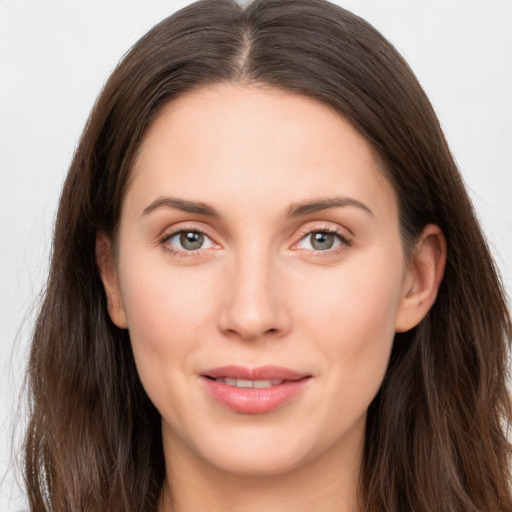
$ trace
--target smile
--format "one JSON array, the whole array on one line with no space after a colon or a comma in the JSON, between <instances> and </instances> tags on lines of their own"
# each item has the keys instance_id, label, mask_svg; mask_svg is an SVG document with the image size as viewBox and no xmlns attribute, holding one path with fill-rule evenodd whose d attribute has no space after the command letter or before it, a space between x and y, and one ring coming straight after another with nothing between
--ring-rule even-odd
<instances>
[{"instance_id":1,"label":"smile","mask_svg":"<svg viewBox=\"0 0 512 512\"><path fill-rule=\"evenodd\" d=\"M259 414L271 412L287 404L303 392L308 384L312 379L311 375L280 367L269 366L254 368L235 366L225 366L203 372L201 380L208 395L222 406L232 411L245 414Z\"/></svg>"},{"instance_id":2,"label":"smile","mask_svg":"<svg viewBox=\"0 0 512 512\"><path fill-rule=\"evenodd\" d=\"M282 384L285 381L276 379L270 380L249 380L245 379L223 378L216 378L215 381L223 383L232 386L240 388L254 388L261 389L268 388Z\"/></svg>"}]
</instances>

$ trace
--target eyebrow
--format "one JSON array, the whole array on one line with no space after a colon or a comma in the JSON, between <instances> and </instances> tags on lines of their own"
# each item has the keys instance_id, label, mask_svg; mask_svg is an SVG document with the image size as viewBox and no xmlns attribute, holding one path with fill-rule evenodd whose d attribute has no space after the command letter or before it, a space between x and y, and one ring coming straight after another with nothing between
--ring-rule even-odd
<instances>
[{"instance_id":1,"label":"eyebrow","mask_svg":"<svg viewBox=\"0 0 512 512\"><path fill-rule=\"evenodd\" d=\"M294 203L292 203L288 209L287 214L292 217L297 217L321 211L332 208L345 207L349 206L358 208L373 216L374 215L371 209L363 203L355 199L346 197L336 197L332 198L325 198L309 201Z\"/></svg>"},{"instance_id":2,"label":"eyebrow","mask_svg":"<svg viewBox=\"0 0 512 512\"><path fill-rule=\"evenodd\" d=\"M158 197L144 209L142 215L146 215L157 209L164 207L171 208L189 213L193 213L211 217L219 218L220 214L212 206L205 203L192 201L169 197Z\"/></svg>"},{"instance_id":3,"label":"eyebrow","mask_svg":"<svg viewBox=\"0 0 512 512\"><path fill-rule=\"evenodd\" d=\"M297 217L333 208L352 206L360 209L373 216L374 215L370 208L358 200L346 197L337 197L333 198L325 198L309 201L292 203L287 210L287 215L291 217ZM217 218L221 217L220 213L212 206L206 203L193 201L170 197L158 197L143 210L143 215L147 215L157 209L164 207L180 210L188 213L192 213Z\"/></svg>"}]
</instances>

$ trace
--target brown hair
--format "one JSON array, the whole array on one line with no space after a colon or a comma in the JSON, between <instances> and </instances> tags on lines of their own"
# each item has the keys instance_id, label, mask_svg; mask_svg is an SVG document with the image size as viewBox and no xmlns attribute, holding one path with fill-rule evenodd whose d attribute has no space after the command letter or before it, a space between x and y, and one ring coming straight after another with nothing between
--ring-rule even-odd
<instances>
[{"instance_id":1,"label":"brown hair","mask_svg":"<svg viewBox=\"0 0 512 512\"><path fill-rule=\"evenodd\" d=\"M441 226L448 243L447 267L436 303L419 326L406 333L397 334L385 380L368 413L360 492L367 512L512 511L507 433L511 412L506 386L507 356L512 330L500 281L459 174L430 103L403 58L377 31L358 17L323 0L256 0L244 8L229 0L204 0L187 7L157 25L133 47L110 77L93 110L69 170L58 210L49 280L32 341L29 371L31 414L26 440L26 480L32 512L154 511L165 475L159 415L143 390L136 371L127 331L116 328L108 317L105 296L95 260L95 236L100 231L115 236L132 162L144 133L163 105L192 88L219 82L261 83L310 96L332 107L351 122L371 144L399 198L400 224L406 249L428 222Z\"/></svg>"}]
</instances>

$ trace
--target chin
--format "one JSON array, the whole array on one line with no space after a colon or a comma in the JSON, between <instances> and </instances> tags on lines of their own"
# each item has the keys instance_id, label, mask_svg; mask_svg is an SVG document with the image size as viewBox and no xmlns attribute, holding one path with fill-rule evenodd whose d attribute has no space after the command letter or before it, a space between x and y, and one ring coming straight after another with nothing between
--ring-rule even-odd
<instances>
[{"instance_id":1,"label":"chin","mask_svg":"<svg viewBox=\"0 0 512 512\"><path fill-rule=\"evenodd\" d=\"M236 446L226 450L216 450L214 453L202 455L209 458L204 460L210 465L226 473L242 477L246 476L251 477L259 476L259 477L283 475L291 472L302 465L307 457L305 453L297 447L277 447L275 445L257 448L252 446L240 447Z\"/></svg>"},{"instance_id":2,"label":"chin","mask_svg":"<svg viewBox=\"0 0 512 512\"><path fill-rule=\"evenodd\" d=\"M192 448L196 456L210 467L235 476L273 476L284 475L295 471L310 464L319 459L332 448L336 441L328 436L318 436L315 428L310 428L306 431L297 426L283 425L280 421L280 425L240 425L232 429L215 432L211 429L200 437L200 442Z\"/></svg>"}]
</instances>

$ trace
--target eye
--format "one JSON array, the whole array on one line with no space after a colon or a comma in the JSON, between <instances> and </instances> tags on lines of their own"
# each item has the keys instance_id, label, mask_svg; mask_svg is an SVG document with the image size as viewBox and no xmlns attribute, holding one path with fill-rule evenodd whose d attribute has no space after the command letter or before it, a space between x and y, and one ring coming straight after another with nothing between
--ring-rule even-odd
<instances>
[{"instance_id":1,"label":"eye","mask_svg":"<svg viewBox=\"0 0 512 512\"><path fill-rule=\"evenodd\" d=\"M196 250L213 248L214 244L210 238L203 232L195 230L180 230L169 235L164 238L163 242L176 250L183 251L196 251Z\"/></svg>"},{"instance_id":2,"label":"eye","mask_svg":"<svg viewBox=\"0 0 512 512\"><path fill-rule=\"evenodd\" d=\"M347 239L337 232L329 230L320 230L316 231L313 231L307 234L300 240L295 248L317 251L326 251L338 248L343 245L350 245Z\"/></svg>"}]
</instances>

